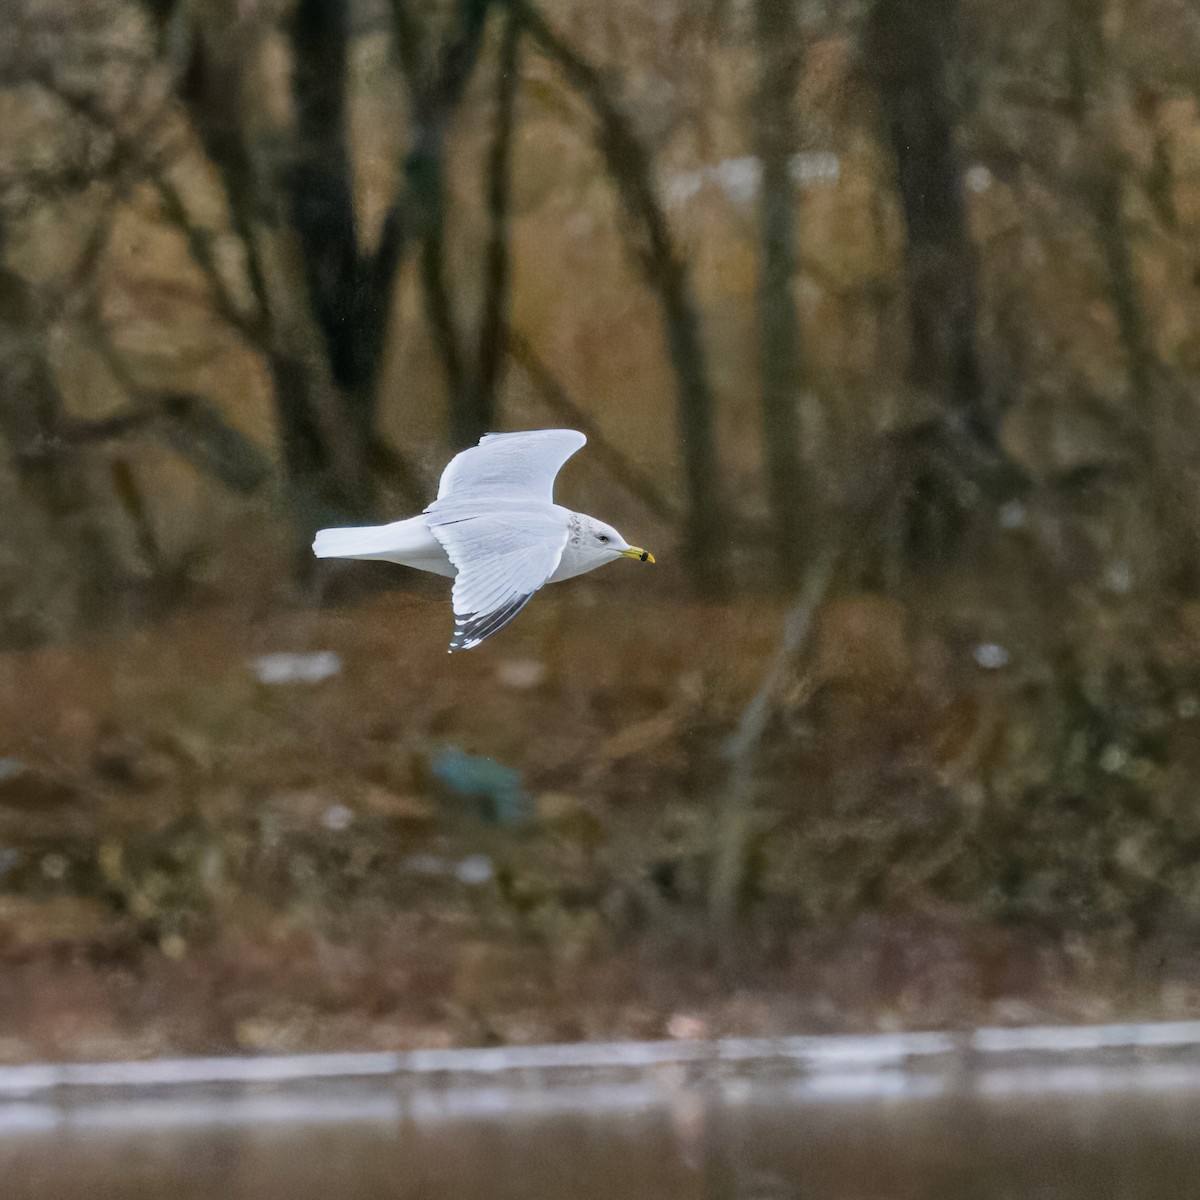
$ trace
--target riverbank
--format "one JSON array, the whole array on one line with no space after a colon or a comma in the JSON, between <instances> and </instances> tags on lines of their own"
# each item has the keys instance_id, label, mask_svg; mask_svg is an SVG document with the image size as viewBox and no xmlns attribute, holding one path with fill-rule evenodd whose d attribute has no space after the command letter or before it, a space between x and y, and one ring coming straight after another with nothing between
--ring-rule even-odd
<instances>
[{"instance_id":1,"label":"riverbank","mask_svg":"<svg viewBox=\"0 0 1200 1200\"><path fill-rule=\"evenodd\" d=\"M1094 700L1069 710L1039 648L977 609L924 620L918 603L860 594L830 604L779 696L755 766L755 805L732 937L716 939L708 908L714 813L726 775L722 748L777 646L784 608L772 600L711 607L627 590L620 579L548 595L485 651L448 657L445 601L434 589L381 595L353 607L253 616L226 611L189 612L136 632L0 657L0 1060L12 1061L314 1050L378 1050L674 1037L756 1036L1200 1016L1200 959L1192 934L1188 764L1200 749L1189 687L1200 657L1181 618L1138 649L1175 673L1170 687L1117 713L1128 727L1153 725L1155 745L1110 725L1080 752L1078 730L1098 721Z\"/></svg>"}]
</instances>

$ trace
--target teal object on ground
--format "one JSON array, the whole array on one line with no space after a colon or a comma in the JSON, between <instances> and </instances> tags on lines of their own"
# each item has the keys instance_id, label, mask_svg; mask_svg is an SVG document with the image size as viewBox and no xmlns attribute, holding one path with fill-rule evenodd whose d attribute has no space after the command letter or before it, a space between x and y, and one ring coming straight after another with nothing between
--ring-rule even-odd
<instances>
[{"instance_id":1,"label":"teal object on ground","mask_svg":"<svg viewBox=\"0 0 1200 1200\"><path fill-rule=\"evenodd\" d=\"M531 814L529 804L523 788L521 774L489 757L470 755L457 748L450 748L439 753L431 763L433 775L452 792L458 795L477 798L483 802L483 816L500 824L520 823L528 820Z\"/></svg>"}]
</instances>

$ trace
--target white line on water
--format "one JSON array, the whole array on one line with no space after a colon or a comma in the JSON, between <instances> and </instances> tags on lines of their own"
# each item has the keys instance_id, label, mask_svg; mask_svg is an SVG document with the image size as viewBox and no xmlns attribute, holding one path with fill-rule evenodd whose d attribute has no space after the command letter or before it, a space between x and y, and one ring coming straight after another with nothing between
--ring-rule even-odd
<instances>
[{"instance_id":1,"label":"white line on water","mask_svg":"<svg viewBox=\"0 0 1200 1200\"><path fill-rule=\"evenodd\" d=\"M1066 1052L1112 1048L1155 1047L1173 1048L1200 1045L1200 1021L1078 1026L1042 1026L1011 1028L980 1028L972 1036L972 1048L982 1053L1013 1051Z\"/></svg>"},{"instance_id":2,"label":"white line on water","mask_svg":"<svg viewBox=\"0 0 1200 1200\"><path fill-rule=\"evenodd\" d=\"M450 1088L424 1087L407 1093L359 1084L356 1090L329 1095L322 1091L295 1095L273 1092L212 1096L180 1090L165 1096L129 1098L94 1092L88 1100L64 1103L58 1098L0 1101L0 1139L72 1134L99 1137L140 1136L147 1133L276 1128L288 1131L350 1125L395 1131L405 1120L424 1126L463 1120L506 1120L580 1114L589 1116L677 1111L691 1116L696 1102L712 1099L725 1106L797 1104L809 1105L917 1102L954 1097L1000 1103L1010 1098L1109 1097L1137 1094L1200 1095L1200 1066L1163 1064L1134 1066L1086 1066L985 1069L964 1079L949 1073L920 1073L892 1067L876 1070L858 1068L800 1077L791 1083L750 1084L745 1080L724 1080L705 1093L652 1077L626 1083L596 1083L542 1088L473 1083Z\"/></svg>"},{"instance_id":3,"label":"white line on water","mask_svg":"<svg viewBox=\"0 0 1200 1200\"><path fill-rule=\"evenodd\" d=\"M358 1078L396 1075L404 1072L406 1055L395 1053L342 1053L248 1057L242 1056L90 1063L50 1063L0 1068L0 1095L29 1095L58 1088L131 1087L175 1086L215 1083L277 1083L336 1078Z\"/></svg>"},{"instance_id":4,"label":"white line on water","mask_svg":"<svg viewBox=\"0 0 1200 1200\"><path fill-rule=\"evenodd\" d=\"M511 1110L516 1089L510 1086L490 1090L466 1083L471 1077L534 1076L539 1086L563 1092L563 1074L588 1070L644 1073L693 1064L727 1065L733 1071L750 1064L775 1065L799 1074L797 1088L810 1096L912 1095L939 1088L927 1071L921 1079L905 1069L924 1060L929 1067L969 1061L985 1089L993 1094L1061 1087L1093 1077L1078 1073L1108 1067L1062 1061L1111 1050L1200 1048L1200 1021L1185 1022L981 1029L960 1034L928 1032L864 1035L597 1043L400 1052L238 1056L99 1063L44 1063L0 1068L0 1131L44 1120L43 1106L20 1105L14 1102L49 1093L60 1096L100 1089L184 1089L201 1085L280 1085L333 1080L386 1080L425 1087L432 1076L454 1086L420 1102L428 1113L459 1107L449 1094L456 1090L467 1107L487 1094ZM1200 1086L1200 1066L1181 1066L1171 1078L1173 1087ZM1005 1055L1037 1054L1042 1065L997 1071ZM1150 1065L1125 1072L1133 1086L1157 1086ZM1077 1072L1054 1083L1054 1070ZM583 1088L597 1099L596 1084Z\"/></svg>"}]
</instances>

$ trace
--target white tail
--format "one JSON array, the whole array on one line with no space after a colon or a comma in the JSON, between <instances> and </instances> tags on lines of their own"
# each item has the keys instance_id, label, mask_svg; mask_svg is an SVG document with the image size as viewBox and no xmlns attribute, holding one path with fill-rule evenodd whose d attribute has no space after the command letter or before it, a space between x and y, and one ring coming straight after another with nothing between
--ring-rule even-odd
<instances>
[{"instance_id":1,"label":"white tail","mask_svg":"<svg viewBox=\"0 0 1200 1200\"><path fill-rule=\"evenodd\" d=\"M315 556L321 558L373 558L393 554L396 546L396 532L393 526L384 525L368 527L332 528L318 531L312 547Z\"/></svg>"},{"instance_id":2,"label":"white tail","mask_svg":"<svg viewBox=\"0 0 1200 1200\"><path fill-rule=\"evenodd\" d=\"M455 571L441 545L431 531L424 514L409 519L378 526L325 529L317 532L312 551L318 558L342 558L372 561L386 561L453 578Z\"/></svg>"}]
</instances>

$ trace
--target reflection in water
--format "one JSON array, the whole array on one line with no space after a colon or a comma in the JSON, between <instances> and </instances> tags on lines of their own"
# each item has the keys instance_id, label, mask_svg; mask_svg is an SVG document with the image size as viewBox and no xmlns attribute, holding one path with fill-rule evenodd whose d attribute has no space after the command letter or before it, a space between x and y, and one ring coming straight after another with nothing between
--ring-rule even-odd
<instances>
[{"instance_id":1,"label":"reflection in water","mask_svg":"<svg viewBox=\"0 0 1200 1200\"><path fill-rule=\"evenodd\" d=\"M0 1170L6 1200L321 1200L743 1200L1050 1200L1166 1200L1195 1194L1200 1094L1075 1096L1054 1099L968 1094L919 1100L801 1103L785 1088L754 1085L719 1100L681 1089L668 1104L660 1092L616 1089L590 1111L528 1111L442 1115L404 1103L394 1089L356 1087L287 1096L199 1096L191 1107L144 1098L73 1113L32 1104L10 1111L0 1146ZM214 1100L228 1120L213 1122Z\"/></svg>"}]
</instances>

